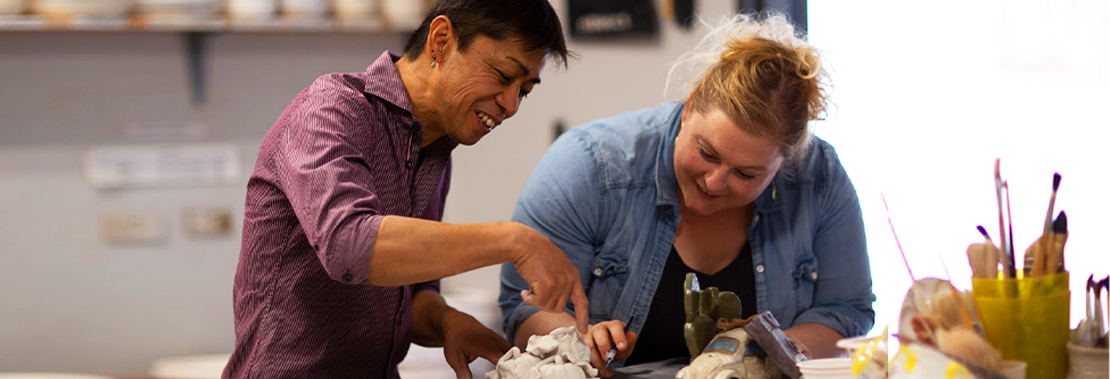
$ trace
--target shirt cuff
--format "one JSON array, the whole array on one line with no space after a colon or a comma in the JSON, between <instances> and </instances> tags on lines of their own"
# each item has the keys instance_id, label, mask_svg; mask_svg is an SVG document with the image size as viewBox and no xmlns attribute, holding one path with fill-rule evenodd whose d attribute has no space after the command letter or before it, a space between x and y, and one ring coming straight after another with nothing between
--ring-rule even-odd
<instances>
[{"instance_id":1,"label":"shirt cuff","mask_svg":"<svg viewBox=\"0 0 1110 379\"><path fill-rule=\"evenodd\" d=\"M520 324L535 314L539 312L539 309L530 305L521 302L512 312L505 322L504 328L506 332L506 336L509 341L514 341L516 330Z\"/></svg>"},{"instance_id":2,"label":"shirt cuff","mask_svg":"<svg viewBox=\"0 0 1110 379\"><path fill-rule=\"evenodd\" d=\"M325 268L332 279L347 284L367 284L373 248L379 228L384 216L380 215L367 215L352 218L339 229L325 252Z\"/></svg>"},{"instance_id":3,"label":"shirt cuff","mask_svg":"<svg viewBox=\"0 0 1110 379\"><path fill-rule=\"evenodd\" d=\"M792 326L804 323L815 323L824 325L839 333L846 338L863 335L867 332L863 327L860 322L839 312L827 309L817 308L812 308L804 312L795 319Z\"/></svg>"},{"instance_id":4,"label":"shirt cuff","mask_svg":"<svg viewBox=\"0 0 1110 379\"><path fill-rule=\"evenodd\" d=\"M441 287L440 280L435 280L433 281L419 283L415 284L413 288L413 295L414 295L422 291L433 291L436 293L441 293Z\"/></svg>"}]
</instances>

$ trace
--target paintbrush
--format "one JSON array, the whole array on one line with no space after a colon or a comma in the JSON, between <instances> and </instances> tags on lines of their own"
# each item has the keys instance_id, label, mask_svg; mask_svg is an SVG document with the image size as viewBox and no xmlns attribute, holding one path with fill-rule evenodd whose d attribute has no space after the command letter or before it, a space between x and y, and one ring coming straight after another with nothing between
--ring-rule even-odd
<instances>
[{"instance_id":1,"label":"paintbrush","mask_svg":"<svg viewBox=\"0 0 1110 379\"><path fill-rule=\"evenodd\" d=\"M1044 228L1042 236L1031 245L1025 252L1023 270L1025 277L1038 276L1035 272L1037 267L1046 268L1043 261L1040 261L1045 257L1036 255L1039 251L1042 255L1046 255L1051 246L1051 237L1054 205L1057 193L1061 180L1061 175L1058 173L1054 173L1053 178L1052 190L1044 224ZM1044 271L1040 272L1043 276Z\"/></svg>"},{"instance_id":2,"label":"paintbrush","mask_svg":"<svg viewBox=\"0 0 1110 379\"><path fill-rule=\"evenodd\" d=\"M967 253L968 257L973 273L973 277L995 279L997 276L997 268L998 262L997 253L997 249L991 240L989 235L983 226L980 225L976 227L980 233L985 238L985 242L972 244L968 246Z\"/></svg>"},{"instance_id":3,"label":"paintbrush","mask_svg":"<svg viewBox=\"0 0 1110 379\"><path fill-rule=\"evenodd\" d=\"M1063 272L1065 271L1065 266L1064 249L1068 236L1066 212L1060 211L1059 215L1053 223L1053 229L1050 234L1049 243L1046 249L1048 255L1045 260L1045 275Z\"/></svg>"}]
</instances>

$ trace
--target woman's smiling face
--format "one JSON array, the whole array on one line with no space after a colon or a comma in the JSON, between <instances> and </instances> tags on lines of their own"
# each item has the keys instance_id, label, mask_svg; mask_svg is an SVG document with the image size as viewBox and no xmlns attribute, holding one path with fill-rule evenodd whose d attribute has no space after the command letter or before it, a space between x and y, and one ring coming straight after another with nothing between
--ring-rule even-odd
<instances>
[{"instance_id":1,"label":"woman's smiling face","mask_svg":"<svg viewBox=\"0 0 1110 379\"><path fill-rule=\"evenodd\" d=\"M722 112L718 110L699 112L686 108L683 113L680 130L675 142L674 167L683 207L697 215L708 216L723 210L734 209L750 205L763 192L783 164L784 158L777 143L765 138L755 136L743 130Z\"/></svg>"}]
</instances>

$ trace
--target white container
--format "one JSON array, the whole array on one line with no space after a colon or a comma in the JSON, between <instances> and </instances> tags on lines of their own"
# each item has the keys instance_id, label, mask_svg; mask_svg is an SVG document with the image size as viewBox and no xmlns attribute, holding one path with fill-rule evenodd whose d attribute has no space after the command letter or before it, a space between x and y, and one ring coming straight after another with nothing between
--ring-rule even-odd
<instances>
[{"instance_id":1,"label":"white container","mask_svg":"<svg viewBox=\"0 0 1110 379\"><path fill-rule=\"evenodd\" d=\"M383 4L382 12L389 26L395 29L403 29L414 30L419 27L428 9L428 5L425 1L419 0L383 0Z\"/></svg>"},{"instance_id":2,"label":"white container","mask_svg":"<svg viewBox=\"0 0 1110 379\"><path fill-rule=\"evenodd\" d=\"M335 18L344 21L364 21L374 19L380 12L380 0L334 0Z\"/></svg>"},{"instance_id":3,"label":"white container","mask_svg":"<svg viewBox=\"0 0 1110 379\"><path fill-rule=\"evenodd\" d=\"M805 379L858 379L859 375L853 376L851 372L852 361L848 358L826 358L824 359L813 359L799 362L797 366Z\"/></svg>"},{"instance_id":4,"label":"white container","mask_svg":"<svg viewBox=\"0 0 1110 379\"><path fill-rule=\"evenodd\" d=\"M282 0L281 5L283 17L294 19L323 19L328 11L329 4L329 0Z\"/></svg>"},{"instance_id":5,"label":"white container","mask_svg":"<svg viewBox=\"0 0 1110 379\"><path fill-rule=\"evenodd\" d=\"M0 0L0 15L4 15L19 14L23 12L25 8L25 2L22 0Z\"/></svg>"},{"instance_id":6,"label":"white container","mask_svg":"<svg viewBox=\"0 0 1110 379\"><path fill-rule=\"evenodd\" d=\"M230 354L217 354L213 355L201 355L168 357L155 360L151 365L150 376L157 379L217 379L221 378L222 373L230 358Z\"/></svg>"},{"instance_id":7,"label":"white container","mask_svg":"<svg viewBox=\"0 0 1110 379\"><path fill-rule=\"evenodd\" d=\"M228 0L227 5L227 12L230 17L234 19L247 20L268 20L274 18L277 8L277 0Z\"/></svg>"}]
</instances>

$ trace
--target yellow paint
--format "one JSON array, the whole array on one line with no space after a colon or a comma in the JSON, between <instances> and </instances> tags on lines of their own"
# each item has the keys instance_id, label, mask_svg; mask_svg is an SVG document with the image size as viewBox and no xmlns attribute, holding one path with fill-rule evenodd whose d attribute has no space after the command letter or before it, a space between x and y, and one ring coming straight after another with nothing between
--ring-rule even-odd
<instances>
[{"instance_id":1,"label":"yellow paint","mask_svg":"<svg viewBox=\"0 0 1110 379\"><path fill-rule=\"evenodd\" d=\"M966 367L959 363L953 361L948 363L946 377L948 379L954 379L958 377L963 378L970 378L971 376L969 371Z\"/></svg>"},{"instance_id":2,"label":"yellow paint","mask_svg":"<svg viewBox=\"0 0 1110 379\"><path fill-rule=\"evenodd\" d=\"M852 375L860 375L868 362L874 357L876 349L881 342L886 339L889 331L889 326L887 326L881 336L871 339L865 344L859 347L853 357L852 364Z\"/></svg>"}]
</instances>

